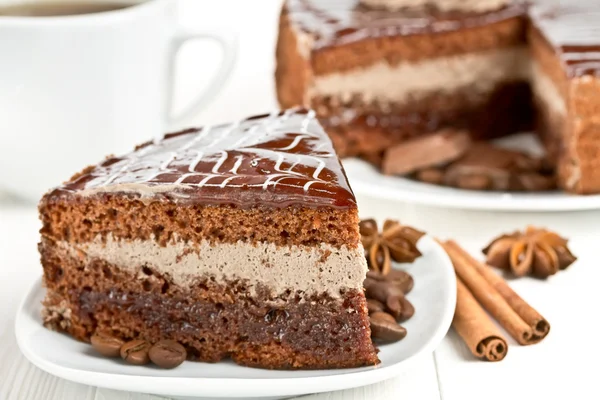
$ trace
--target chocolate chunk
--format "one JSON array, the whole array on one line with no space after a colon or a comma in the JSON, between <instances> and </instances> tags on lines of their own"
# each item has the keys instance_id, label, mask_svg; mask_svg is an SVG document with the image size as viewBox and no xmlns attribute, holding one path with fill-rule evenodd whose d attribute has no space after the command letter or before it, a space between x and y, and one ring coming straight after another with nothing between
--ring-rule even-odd
<instances>
[{"instance_id":1,"label":"chocolate chunk","mask_svg":"<svg viewBox=\"0 0 600 400\"><path fill-rule=\"evenodd\" d=\"M162 368L169 369L179 366L187 357L187 353L184 347L178 342L171 340L161 340L151 347L148 354L151 361L158 366Z\"/></svg>"},{"instance_id":2,"label":"chocolate chunk","mask_svg":"<svg viewBox=\"0 0 600 400\"><path fill-rule=\"evenodd\" d=\"M521 152L497 147L488 143L475 143L461 159L453 163L447 168L444 179L444 184L465 189L478 190L520 190L527 185L531 187L541 184L530 176L545 168L543 160L531 157Z\"/></svg>"},{"instance_id":3,"label":"chocolate chunk","mask_svg":"<svg viewBox=\"0 0 600 400\"><path fill-rule=\"evenodd\" d=\"M426 183L438 185L442 185L444 181L445 171L439 168L428 168L416 172L415 178L420 181Z\"/></svg>"},{"instance_id":4,"label":"chocolate chunk","mask_svg":"<svg viewBox=\"0 0 600 400\"><path fill-rule=\"evenodd\" d=\"M389 343L401 340L406 336L407 332L405 328L399 325L391 315L383 312L376 312L369 317L371 327L372 337L384 343Z\"/></svg>"},{"instance_id":5,"label":"chocolate chunk","mask_svg":"<svg viewBox=\"0 0 600 400\"><path fill-rule=\"evenodd\" d=\"M131 364L136 365L144 365L150 362L149 354L150 344L143 340L133 340L126 343L121 347L120 351L120 355L122 359Z\"/></svg>"},{"instance_id":6,"label":"chocolate chunk","mask_svg":"<svg viewBox=\"0 0 600 400\"><path fill-rule=\"evenodd\" d=\"M100 354L106 357L119 357L121 348L124 343L124 341L118 338L108 334L100 332L96 332L91 338L91 344L94 349Z\"/></svg>"},{"instance_id":7,"label":"chocolate chunk","mask_svg":"<svg viewBox=\"0 0 600 400\"><path fill-rule=\"evenodd\" d=\"M525 173L517 175L516 180L517 189L536 192L539 191L546 191L556 189L556 180L554 176L546 176L536 173Z\"/></svg>"},{"instance_id":8,"label":"chocolate chunk","mask_svg":"<svg viewBox=\"0 0 600 400\"><path fill-rule=\"evenodd\" d=\"M470 137L468 132L459 130L446 129L433 134L421 136L401 143L389 149L385 152L382 164L382 169L385 175L405 175L423 169L448 163L461 157L468 149L471 143Z\"/></svg>"},{"instance_id":9,"label":"chocolate chunk","mask_svg":"<svg viewBox=\"0 0 600 400\"><path fill-rule=\"evenodd\" d=\"M492 182L491 178L487 175L485 171L480 171L479 173L468 175L464 175L458 176L454 184L457 187L461 189L472 190L483 190L492 189ZM508 189L508 185L504 188ZM503 188L505 186L500 186Z\"/></svg>"}]
</instances>

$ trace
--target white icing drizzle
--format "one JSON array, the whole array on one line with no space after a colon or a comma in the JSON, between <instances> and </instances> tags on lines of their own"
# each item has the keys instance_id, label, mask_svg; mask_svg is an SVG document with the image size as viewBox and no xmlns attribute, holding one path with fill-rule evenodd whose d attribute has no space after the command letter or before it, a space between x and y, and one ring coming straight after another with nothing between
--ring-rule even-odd
<instances>
[{"instance_id":1,"label":"white icing drizzle","mask_svg":"<svg viewBox=\"0 0 600 400\"><path fill-rule=\"evenodd\" d=\"M281 185L300 188L306 193L316 183L332 183L320 177L327 166L325 160L334 157L332 145L318 124L314 111L301 112L291 109L283 113L274 112L262 118L250 119L227 125L208 126L195 132L168 135L159 141L154 141L112 163L97 166L81 191L85 194L115 191L130 191L142 194L171 191L176 187L216 188L235 187L254 187L266 190L270 187ZM284 141L281 147L266 144ZM323 188L312 188L322 192ZM249 167L254 170L247 173Z\"/></svg>"}]
</instances>

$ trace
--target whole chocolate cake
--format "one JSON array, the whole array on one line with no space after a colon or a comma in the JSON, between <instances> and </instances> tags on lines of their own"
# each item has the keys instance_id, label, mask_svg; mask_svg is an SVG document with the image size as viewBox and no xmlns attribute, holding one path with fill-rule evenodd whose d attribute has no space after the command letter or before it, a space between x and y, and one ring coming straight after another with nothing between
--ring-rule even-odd
<instances>
[{"instance_id":1,"label":"whole chocolate cake","mask_svg":"<svg viewBox=\"0 0 600 400\"><path fill-rule=\"evenodd\" d=\"M167 338L183 344L190 359L214 362L230 356L238 364L267 368L341 368L376 364L378 360L372 343L363 286L367 267L360 239L356 201L328 137L318 123L312 111L290 110L223 125L187 130L138 146L134 152L121 157L112 157L86 169L44 196L39 207L43 224L40 248L47 294L44 304L45 325L85 341L98 332L125 340L142 339L152 344Z\"/></svg>"},{"instance_id":2,"label":"whole chocolate cake","mask_svg":"<svg viewBox=\"0 0 600 400\"><path fill-rule=\"evenodd\" d=\"M587 0L569 2L550 0L536 2L530 6L516 0L285 0L280 19L276 77L279 102L286 107L300 104L309 105L316 110L341 156L360 156L390 171L405 170L405 166L394 165L397 154L406 152L405 148L396 148L412 138L447 129L466 130L474 140L488 139L531 128L536 113L538 130L547 148L552 166L556 168L558 185L568 191L581 194L600 193L600 86L598 82L600 34L597 23L600 9L597 1ZM535 94L532 103L531 88Z\"/></svg>"}]
</instances>

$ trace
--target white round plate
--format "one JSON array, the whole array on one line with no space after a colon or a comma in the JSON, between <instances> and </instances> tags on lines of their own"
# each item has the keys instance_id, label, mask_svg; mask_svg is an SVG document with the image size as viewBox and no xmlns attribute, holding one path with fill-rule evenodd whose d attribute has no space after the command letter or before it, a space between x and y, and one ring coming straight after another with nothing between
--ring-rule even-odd
<instances>
[{"instance_id":1,"label":"white round plate","mask_svg":"<svg viewBox=\"0 0 600 400\"><path fill-rule=\"evenodd\" d=\"M176 369L164 370L147 366L142 367L127 365L119 360L103 358L96 355L90 345L79 342L66 335L51 331L43 327L40 315L41 303L45 292L39 278L22 302L16 317L16 336L20 349L32 363L49 373L64 379L94 386L180 398L280 398L305 394L339 390L371 384L397 375L410 365L410 361L420 355L431 354L443 338L450 326L454 312L456 297L455 277L452 265L446 254L434 240L426 236L419 241L418 246L423 255L412 264L400 264L396 266L406 270L414 277L415 285L407 297L415 306L416 314L404 324L408 332L406 338L397 343L380 346L380 365L353 369L302 371L270 371L239 366L230 361L213 364L194 362L186 362Z\"/></svg>"},{"instance_id":2,"label":"white round plate","mask_svg":"<svg viewBox=\"0 0 600 400\"><path fill-rule=\"evenodd\" d=\"M378 169L366 162L358 159L344 159L343 164L352 188L358 194L362 194L389 200L400 201L422 205L461 209L530 212L572 211L600 209L600 195L573 195L559 191L528 193L518 193L475 191L446 187L424 183L401 177L387 176L380 173ZM539 154L541 149L534 136L530 134L520 134L494 141L501 147L523 149L534 154Z\"/></svg>"}]
</instances>

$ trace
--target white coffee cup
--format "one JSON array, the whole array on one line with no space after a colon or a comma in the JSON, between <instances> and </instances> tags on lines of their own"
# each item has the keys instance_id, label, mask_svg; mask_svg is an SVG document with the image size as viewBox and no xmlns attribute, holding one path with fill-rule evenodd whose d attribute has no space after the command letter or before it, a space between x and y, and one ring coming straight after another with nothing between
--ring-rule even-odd
<instances>
[{"instance_id":1,"label":"white coffee cup","mask_svg":"<svg viewBox=\"0 0 600 400\"><path fill-rule=\"evenodd\" d=\"M0 190L6 190L31 201L37 201L46 190L60 183L88 165L97 163L106 155L127 152L135 145L160 135L195 113L214 97L233 69L237 49L235 35L210 31L184 31L175 22L175 0L132 1L130 7L94 14L47 17L22 17L0 16ZM208 86L180 115L172 116L170 110L173 82L174 59L183 42L196 38L214 39L222 46L224 55L217 73ZM25 2L17 0L0 0L0 6ZM206 60L215 63L219 60Z\"/></svg>"}]
</instances>

